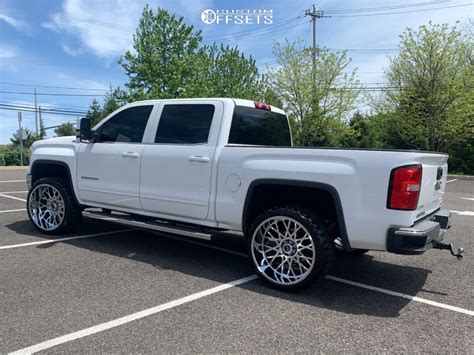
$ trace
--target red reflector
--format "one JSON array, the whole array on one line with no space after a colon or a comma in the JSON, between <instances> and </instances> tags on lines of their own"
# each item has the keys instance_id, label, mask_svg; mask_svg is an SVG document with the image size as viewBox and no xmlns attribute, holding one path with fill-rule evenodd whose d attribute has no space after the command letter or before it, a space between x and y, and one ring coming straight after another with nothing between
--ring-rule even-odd
<instances>
[{"instance_id":1,"label":"red reflector","mask_svg":"<svg viewBox=\"0 0 474 355\"><path fill-rule=\"evenodd\" d=\"M391 174L388 195L387 207L391 209L406 210L416 210L418 203L422 177L422 165L411 165L409 166L405 166L393 169Z\"/></svg>"},{"instance_id":2,"label":"red reflector","mask_svg":"<svg viewBox=\"0 0 474 355\"><path fill-rule=\"evenodd\" d=\"M266 110L271 111L271 106L267 104L260 102L254 102L255 106L255 108L259 109L263 109Z\"/></svg>"}]
</instances>

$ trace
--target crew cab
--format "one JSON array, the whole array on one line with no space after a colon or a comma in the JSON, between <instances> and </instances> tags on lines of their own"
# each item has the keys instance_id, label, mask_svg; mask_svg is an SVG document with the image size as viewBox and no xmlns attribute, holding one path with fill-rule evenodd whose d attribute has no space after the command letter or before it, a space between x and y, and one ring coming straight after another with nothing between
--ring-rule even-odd
<instances>
[{"instance_id":1,"label":"crew cab","mask_svg":"<svg viewBox=\"0 0 474 355\"><path fill-rule=\"evenodd\" d=\"M91 128L90 120L84 118L79 121L77 137L60 137L34 142L27 177L29 188L27 211L34 226L46 234L60 234L78 226L82 216L194 238L211 240L213 235L227 231L240 232L246 242L250 259L260 277L273 286L289 290L303 287L326 274L332 265L336 251L355 255L374 250L403 254L421 254L431 248L447 249L460 258L463 252L441 242L450 224L451 212L441 209L447 176L447 154L416 151L293 147L287 115L281 109L259 102L227 98L140 101L125 105Z\"/></svg>"}]
</instances>

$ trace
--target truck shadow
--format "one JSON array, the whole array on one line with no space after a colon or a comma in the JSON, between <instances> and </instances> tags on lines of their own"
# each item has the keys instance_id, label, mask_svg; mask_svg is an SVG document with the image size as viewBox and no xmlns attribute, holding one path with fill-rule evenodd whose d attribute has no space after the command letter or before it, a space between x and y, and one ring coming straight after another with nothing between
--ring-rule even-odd
<instances>
[{"instance_id":1,"label":"truck shadow","mask_svg":"<svg viewBox=\"0 0 474 355\"><path fill-rule=\"evenodd\" d=\"M192 244L182 239L139 230L124 232L101 237L69 240L35 246L46 253L61 244L63 244L85 249L95 253L103 253L151 265L160 271L174 271L196 277L224 283L252 274L253 270L248 259L238 255L196 244ZM269 288L263 281L258 280L238 286L245 290L288 301L285 305L285 310L291 313L293 307L298 308L302 304L312 306L314 310L320 308L350 314L384 317L398 317L401 311L410 301L406 299L392 296L349 285L329 279L323 279L303 291L288 293ZM330 275L336 277L411 295L416 295L423 287L431 271L426 269L383 262L371 255L365 255L357 258L341 257L337 258ZM240 237L229 235L218 235L212 243L197 242L240 253L245 253L245 247ZM14 222L5 227L20 235L30 236L34 235L47 240L59 238L38 234L28 220ZM94 233L89 229L93 225L96 234L99 226L104 230L111 229L115 226L105 222L98 222L85 219L79 235Z\"/></svg>"}]
</instances>

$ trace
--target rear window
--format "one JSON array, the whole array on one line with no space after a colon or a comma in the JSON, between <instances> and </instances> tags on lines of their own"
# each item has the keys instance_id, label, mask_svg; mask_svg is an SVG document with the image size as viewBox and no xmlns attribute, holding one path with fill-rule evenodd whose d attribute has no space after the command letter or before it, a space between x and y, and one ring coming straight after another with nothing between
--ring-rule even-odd
<instances>
[{"instance_id":1,"label":"rear window","mask_svg":"<svg viewBox=\"0 0 474 355\"><path fill-rule=\"evenodd\" d=\"M253 107L236 106L234 110L231 128L228 143L233 144L264 145L271 146L291 146L291 137L288 124L287 117L282 114L265 110L252 108Z\"/></svg>"}]
</instances>

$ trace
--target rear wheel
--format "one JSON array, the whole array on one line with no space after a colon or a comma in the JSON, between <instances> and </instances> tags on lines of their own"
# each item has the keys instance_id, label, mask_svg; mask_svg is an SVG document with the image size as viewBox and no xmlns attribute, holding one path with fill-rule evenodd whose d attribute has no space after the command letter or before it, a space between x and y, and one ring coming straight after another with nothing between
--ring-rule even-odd
<instances>
[{"instance_id":1,"label":"rear wheel","mask_svg":"<svg viewBox=\"0 0 474 355\"><path fill-rule=\"evenodd\" d=\"M81 210L75 201L72 193L67 183L61 177L45 177L37 180L33 185L27 197L27 209L29 217L35 227L45 234L60 234L71 230L79 224L82 216Z\"/></svg>"},{"instance_id":2,"label":"rear wheel","mask_svg":"<svg viewBox=\"0 0 474 355\"><path fill-rule=\"evenodd\" d=\"M247 240L248 251L256 272L264 281L277 288L285 290L294 290L306 287L316 280L326 275L332 265L334 258L334 244L324 223L310 211L297 208L281 207L268 210L258 216L249 229Z\"/></svg>"}]
</instances>

